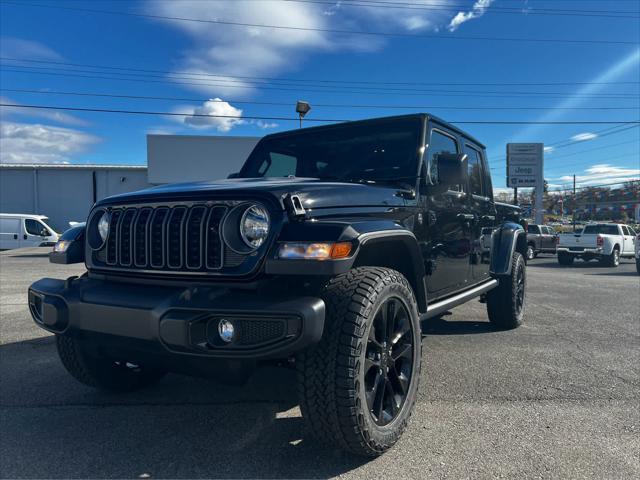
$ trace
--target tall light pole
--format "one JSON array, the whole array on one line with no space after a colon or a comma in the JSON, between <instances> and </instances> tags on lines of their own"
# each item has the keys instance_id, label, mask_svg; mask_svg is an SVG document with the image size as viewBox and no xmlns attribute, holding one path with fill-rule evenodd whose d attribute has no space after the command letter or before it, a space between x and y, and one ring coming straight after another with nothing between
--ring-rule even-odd
<instances>
[{"instance_id":1,"label":"tall light pole","mask_svg":"<svg viewBox=\"0 0 640 480\"><path fill-rule=\"evenodd\" d=\"M296 111L299 115L300 124L300 128L302 128L302 120L305 115L311 110L311 107L309 103L305 101L297 101L296 106Z\"/></svg>"}]
</instances>

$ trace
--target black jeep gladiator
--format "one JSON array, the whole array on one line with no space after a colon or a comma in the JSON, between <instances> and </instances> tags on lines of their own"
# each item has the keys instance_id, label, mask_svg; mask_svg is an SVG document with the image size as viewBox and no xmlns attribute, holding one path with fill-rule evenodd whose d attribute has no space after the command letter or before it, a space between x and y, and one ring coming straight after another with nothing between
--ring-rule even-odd
<instances>
[{"instance_id":1,"label":"black jeep gladiator","mask_svg":"<svg viewBox=\"0 0 640 480\"><path fill-rule=\"evenodd\" d=\"M64 280L44 278L29 287L29 307L36 324L55 334L60 359L71 375L89 386L125 392L157 382L167 371L241 381L259 364L274 361L297 368L301 410L313 434L333 445L361 455L376 456L388 450L402 435L416 400L422 356L421 322L475 298L487 303L488 319L499 328L515 328L523 322L526 276L525 268L526 234L519 224L509 221L498 224L484 145L457 128L428 114L417 114L331 125L273 134L261 139L239 172L222 181L162 186L100 200L92 209L85 224L67 232L56 246L50 261L61 263L86 263L87 273ZM485 228L493 228L489 255L483 255L480 239Z\"/></svg>"}]
</instances>

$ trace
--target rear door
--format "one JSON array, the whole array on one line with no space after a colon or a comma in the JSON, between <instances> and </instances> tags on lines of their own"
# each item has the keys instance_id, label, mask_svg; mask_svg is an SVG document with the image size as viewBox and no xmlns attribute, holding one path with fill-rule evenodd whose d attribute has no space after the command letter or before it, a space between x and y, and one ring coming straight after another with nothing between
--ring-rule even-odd
<instances>
[{"instance_id":1,"label":"rear door","mask_svg":"<svg viewBox=\"0 0 640 480\"><path fill-rule=\"evenodd\" d=\"M21 218L16 218L0 217L0 250L19 248L20 235L22 234L21 227Z\"/></svg>"},{"instance_id":2,"label":"rear door","mask_svg":"<svg viewBox=\"0 0 640 480\"><path fill-rule=\"evenodd\" d=\"M481 281L489 276L489 255L482 255L482 235L486 228L494 227L495 221L495 207L492 200L492 191L489 190L490 186L486 184L487 173L482 148L470 142L465 142L464 151L468 158L467 173L467 193L470 212L474 217L470 224L471 228L472 250L470 259L473 281Z\"/></svg>"},{"instance_id":3,"label":"rear door","mask_svg":"<svg viewBox=\"0 0 640 480\"><path fill-rule=\"evenodd\" d=\"M551 251L555 250L555 242L556 244L555 235L555 231L551 227L545 226L541 226L542 234L542 248L546 251Z\"/></svg>"},{"instance_id":4,"label":"rear door","mask_svg":"<svg viewBox=\"0 0 640 480\"><path fill-rule=\"evenodd\" d=\"M437 298L465 287L470 277L471 230L474 216L470 211L465 189L466 178L461 185L450 185L447 192L436 195L429 195L428 189L421 197L421 204L424 209L423 214L427 228L424 236L418 239L422 244L428 275L427 286L431 298ZM443 153L460 153L461 147L457 135L441 125L432 123L429 127L428 146L426 160L431 165L436 154Z\"/></svg>"}]
</instances>

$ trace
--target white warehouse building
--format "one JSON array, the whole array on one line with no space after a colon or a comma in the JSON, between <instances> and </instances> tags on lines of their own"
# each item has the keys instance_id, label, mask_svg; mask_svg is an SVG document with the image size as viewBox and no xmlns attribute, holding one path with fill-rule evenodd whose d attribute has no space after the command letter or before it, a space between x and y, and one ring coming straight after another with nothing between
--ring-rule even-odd
<instances>
[{"instance_id":1,"label":"white warehouse building","mask_svg":"<svg viewBox=\"0 0 640 480\"><path fill-rule=\"evenodd\" d=\"M214 180L227 177L230 173L237 172L259 139L258 137L147 135L147 165L132 166L128 165L13 164L0 164L0 213L38 214L47 216L51 226L59 232L67 230L70 221L84 221L90 209L95 202L108 196L134 191L161 184L180 182Z\"/></svg>"}]
</instances>

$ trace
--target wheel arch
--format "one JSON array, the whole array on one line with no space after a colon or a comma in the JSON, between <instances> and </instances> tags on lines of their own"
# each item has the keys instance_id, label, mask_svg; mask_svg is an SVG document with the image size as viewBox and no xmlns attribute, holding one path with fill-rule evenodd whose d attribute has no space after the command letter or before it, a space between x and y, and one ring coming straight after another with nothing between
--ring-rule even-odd
<instances>
[{"instance_id":1,"label":"wheel arch","mask_svg":"<svg viewBox=\"0 0 640 480\"><path fill-rule=\"evenodd\" d=\"M400 231L390 232L386 231L364 234L359 239L360 245L353 264L353 268L367 266L384 267L396 270L403 274L413 289L420 313L426 312L427 306L427 298L425 284L425 273L424 264L415 235L408 231Z\"/></svg>"},{"instance_id":2,"label":"wheel arch","mask_svg":"<svg viewBox=\"0 0 640 480\"><path fill-rule=\"evenodd\" d=\"M513 255L516 251L525 256L528 245L525 231L520 224L509 222L505 222L499 228L495 230L492 236L492 244L490 266L490 271L493 276L503 276L511 274L512 262Z\"/></svg>"}]
</instances>

